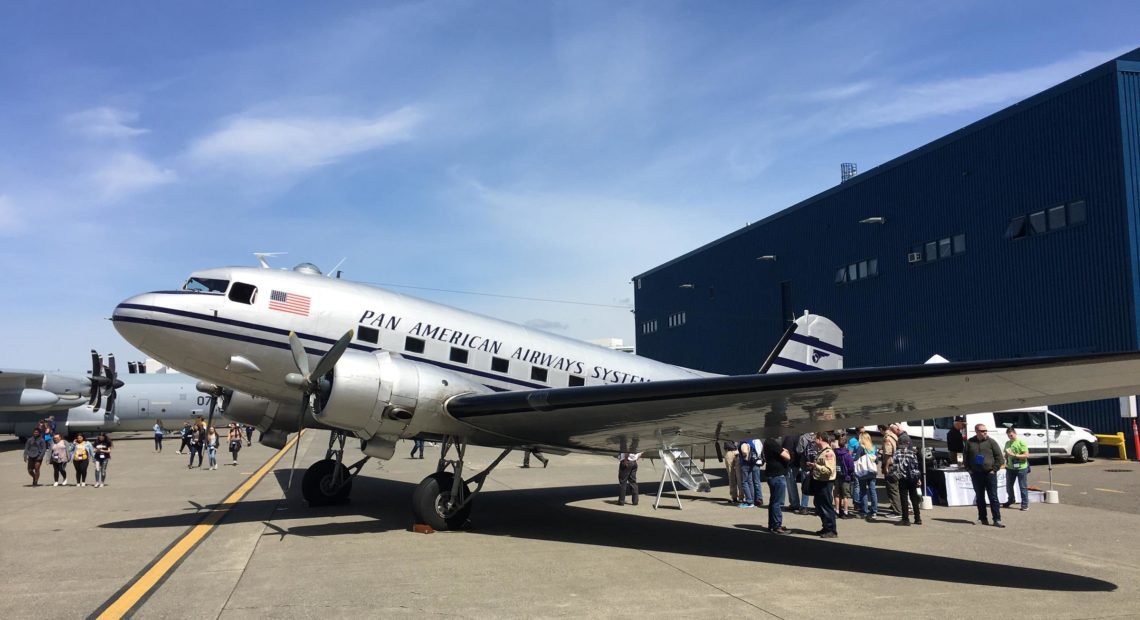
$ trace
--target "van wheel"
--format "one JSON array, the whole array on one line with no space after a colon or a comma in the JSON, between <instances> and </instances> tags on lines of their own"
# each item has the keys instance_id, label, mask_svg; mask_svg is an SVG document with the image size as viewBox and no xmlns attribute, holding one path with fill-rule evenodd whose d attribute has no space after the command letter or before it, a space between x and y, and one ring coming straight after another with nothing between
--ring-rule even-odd
<instances>
[{"instance_id":1,"label":"van wheel","mask_svg":"<svg viewBox=\"0 0 1140 620\"><path fill-rule=\"evenodd\" d=\"M1090 459L1090 445L1086 442L1081 441L1077 443L1073 450L1072 455L1074 459L1077 463L1087 463Z\"/></svg>"}]
</instances>

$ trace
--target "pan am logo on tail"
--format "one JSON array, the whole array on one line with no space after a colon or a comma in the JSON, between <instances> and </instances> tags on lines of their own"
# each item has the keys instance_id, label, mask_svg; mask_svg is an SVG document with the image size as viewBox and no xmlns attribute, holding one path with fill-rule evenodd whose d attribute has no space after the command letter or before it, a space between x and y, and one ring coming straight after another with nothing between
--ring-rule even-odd
<instances>
[{"instance_id":1,"label":"pan am logo on tail","mask_svg":"<svg viewBox=\"0 0 1140 620\"><path fill-rule=\"evenodd\" d=\"M822 316L806 313L795 320L795 331L787 335L786 340L768 369L767 373L799 372L803 371L843 369L843 338L842 331L834 322Z\"/></svg>"}]
</instances>

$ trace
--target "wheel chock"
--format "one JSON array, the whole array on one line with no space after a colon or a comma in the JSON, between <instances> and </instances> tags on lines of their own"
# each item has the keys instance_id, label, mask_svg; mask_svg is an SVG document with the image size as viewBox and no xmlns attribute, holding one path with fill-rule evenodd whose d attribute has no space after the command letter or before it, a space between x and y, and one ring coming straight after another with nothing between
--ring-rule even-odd
<instances>
[{"instance_id":1,"label":"wheel chock","mask_svg":"<svg viewBox=\"0 0 1140 620\"><path fill-rule=\"evenodd\" d=\"M435 532L434 528L427 524L417 523L412 525L412 531L416 533L430 534Z\"/></svg>"}]
</instances>

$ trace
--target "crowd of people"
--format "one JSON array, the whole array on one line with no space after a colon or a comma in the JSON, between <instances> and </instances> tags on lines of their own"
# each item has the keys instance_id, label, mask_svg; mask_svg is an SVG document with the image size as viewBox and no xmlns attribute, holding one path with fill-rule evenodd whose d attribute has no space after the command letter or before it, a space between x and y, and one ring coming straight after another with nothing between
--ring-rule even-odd
<instances>
[{"instance_id":1,"label":"crowd of people","mask_svg":"<svg viewBox=\"0 0 1140 620\"><path fill-rule=\"evenodd\" d=\"M92 486L97 488L107 486L107 475L114 443L106 433L98 433L94 441L90 441L84 433L76 433L69 437L59 430L53 415L37 423L30 437L26 440L23 455L33 487L40 486L40 476L46 462L52 467L53 486L69 486L69 465L74 474L74 486L86 487L89 469L94 469ZM208 460L206 469L217 470L217 452L220 446L220 435L215 427L209 426L203 418L197 415L192 422L186 422L179 433L182 443L177 454L183 454L183 448L189 452L189 468L202 467L204 454ZM230 423L227 428L226 440L233 466L238 465L238 455L244 445L251 445L254 427ZM157 421L153 428L155 453L161 453L166 432Z\"/></svg>"},{"instance_id":2,"label":"crowd of people","mask_svg":"<svg viewBox=\"0 0 1140 620\"><path fill-rule=\"evenodd\" d=\"M922 500L925 476L912 440L899 424L879 425L883 445L877 447L864 427L858 427L850 434L843 430L723 443L731 504L744 508L765 507L762 482L768 483L768 531L781 535L790 533L782 521L785 509L801 515L815 515L822 521L818 535L826 539L838 537L837 521L847 519L890 519L903 526L922 525ZM1008 440L1003 448L989 436L984 424L976 425L974 437L964 438L964 421L959 419L949 445L963 454L963 463L970 474L981 524L1003 527L997 490L997 472L1007 468L1007 508L1013 504L1016 489L1019 493L1021 511L1028 510L1027 480L1029 451L1014 429L1006 429ZM886 494L884 505L880 507L877 480L882 476Z\"/></svg>"},{"instance_id":3,"label":"crowd of people","mask_svg":"<svg viewBox=\"0 0 1140 620\"><path fill-rule=\"evenodd\" d=\"M99 488L105 486L113 447L113 442L106 433L99 433L94 441L88 441L84 434L78 432L71 441L59 433L53 416L39 421L25 444L23 456L33 487L40 486L41 470L45 461L52 466L53 486L68 486L68 464L72 466L75 476L74 486L86 487L89 469L94 466L94 479L92 486Z\"/></svg>"}]
</instances>

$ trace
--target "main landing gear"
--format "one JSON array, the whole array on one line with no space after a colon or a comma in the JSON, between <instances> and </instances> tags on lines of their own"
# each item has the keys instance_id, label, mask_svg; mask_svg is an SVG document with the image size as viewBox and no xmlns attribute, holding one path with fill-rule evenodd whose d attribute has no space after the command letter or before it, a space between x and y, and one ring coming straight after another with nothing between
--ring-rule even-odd
<instances>
[{"instance_id":1,"label":"main landing gear","mask_svg":"<svg viewBox=\"0 0 1140 620\"><path fill-rule=\"evenodd\" d=\"M306 471L302 480L302 495L311 507L348 503L353 480L370 457L366 456L348 467L342 464L346 434L334 431L330 436L329 445L324 459L313 464Z\"/></svg>"},{"instance_id":2,"label":"main landing gear","mask_svg":"<svg viewBox=\"0 0 1140 620\"><path fill-rule=\"evenodd\" d=\"M462 478L466 445L461 439L449 436L444 439L436 473L428 476L415 489L412 500L413 513L416 522L429 525L436 530L455 530L461 528L467 521L472 508L472 499L481 489L488 475L512 450L506 449L484 470L467 480ZM455 448L457 459L447 459L451 447ZM474 490L469 486L475 484Z\"/></svg>"}]
</instances>

